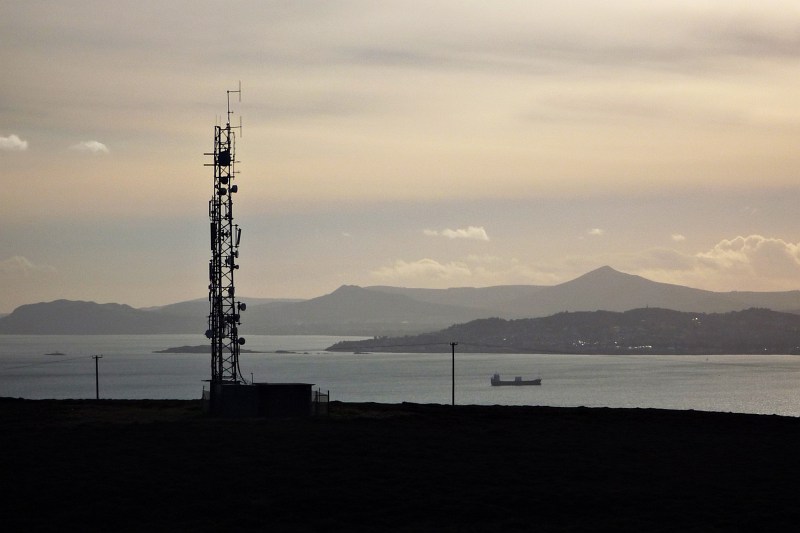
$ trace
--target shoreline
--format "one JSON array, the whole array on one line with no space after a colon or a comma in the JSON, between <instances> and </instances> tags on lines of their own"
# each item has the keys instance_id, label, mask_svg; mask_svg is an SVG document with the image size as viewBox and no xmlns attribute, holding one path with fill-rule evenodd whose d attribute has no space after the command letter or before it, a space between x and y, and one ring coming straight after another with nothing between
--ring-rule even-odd
<instances>
[{"instance_id":1,"label":"shoreline","mask_svg":"<svg viewBox=\"0 0 800 533\"><path fill-rule=\"evenodd\" d=\"M574 408L419 404L331 403L329 416L299 419L217 419L204 416L199 400L33 400L0 398L2 496L0 510L6 522L21 530L56 530L68 525L86 530L126 531L157 530L293 530L372 531L601 530L632 531L789 530L800 517L794 497L800 466L795 448L800 436L800 419L782 416L650 409ZM220 513L228 508L236 518Z\"/></svg>"}]
</instances>

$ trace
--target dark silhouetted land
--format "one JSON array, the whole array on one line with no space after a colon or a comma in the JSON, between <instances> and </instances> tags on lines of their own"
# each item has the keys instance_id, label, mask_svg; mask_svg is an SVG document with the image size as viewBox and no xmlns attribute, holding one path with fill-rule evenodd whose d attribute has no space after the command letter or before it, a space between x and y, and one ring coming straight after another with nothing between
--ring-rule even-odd
<instances>
[{"instance_id":1,"label":"dark silhouetted land","mask_svg":"<svg viewBox=\"0 0 800 533\"><path fill-rule=\"evenodd\" d=\"M675 411L572 408L353 404L333 403L328 418L273 420L220 420L205 417L196 401L29 401L0 399L0 487L0 516L6 531L74 530L79 531L449 531L762 531L795 530L800 514L795 497L800 471L797 449L800 420L784 417Z\"/></svg>"},{"instance_id":2,"label":"dark silhouetted land","mask_svg":"<svg viewBox=\"0 0 800 533\"><path fill-rule=\"evenodd\" d=\"M621 312L602 311L562 313L542 318L510 320L495 318L478 320L452 326L441 331L414 336L382 337L358 341L342 341L328 348L332 351L429 352L448 352L450 342L458 341L459 351L486 353L650 354L800 354L800 315L760 309L723 313L693 313L654 308L647 308Z\"/></svg>"}]
</instances>

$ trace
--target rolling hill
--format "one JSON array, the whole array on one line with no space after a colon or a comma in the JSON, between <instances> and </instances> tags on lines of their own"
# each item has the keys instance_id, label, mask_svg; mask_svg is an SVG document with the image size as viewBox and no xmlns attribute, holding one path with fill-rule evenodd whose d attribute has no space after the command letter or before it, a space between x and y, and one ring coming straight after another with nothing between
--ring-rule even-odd
<instances>
[{"instance_id":1,"label":"rolling hill","mask_svg":"<svg viewBox=\"0 0 800 533\"><path fill-rule=\"evenodd\" d=\"M243 299L248 305L241 328L242 334L398 335L436 331L451 325L489 317L513 319L545 317L562 312L594 311L601 310L618 312L649 307L701 313L723 313L756 307L796 313L800 310L800 291L770 292L716 292L651 281L641 277L619 272L609 267L603 267L570 281L552 286L517 285L475 288L425 289L380 286L364 287L345 285L329 294L308 300L268 299ZM126 305L62 300L21 306L5 317L0 317L0 333L36 334L165 333L203 333L207 327L208 301L204 298L155 308L135 309Z\"/></svg>"},{"instance_id":2,"label":"rolling hill","mask_svg":"<svg viewBox=\"0 0 800 533\"><path fill-rule=\"evenodd\" d=\"M249 307L245 319L249 328L260 333L349 335L369 335L424 331L475 318L482 315L480 310L442 303L420 301L404 294L396 294L346 285L329 294L306 301L269 306Z\"/></svg>"},{"instance_id":3,"label":"rolling hill","mask_svg":"<svg viewBox=\"0 0 800 533\"><path fill-rule=\"evenodd\" d=\"M82 301L57 300L52 302L31 304L20 306L7 316L0 319L0 333L9 334L149 334L183 332L191 325L186 323L186 317L171 317L168 321L151 312L135 309L129 306L115 303L104 304Z\"/></svg>"}]
</instances>

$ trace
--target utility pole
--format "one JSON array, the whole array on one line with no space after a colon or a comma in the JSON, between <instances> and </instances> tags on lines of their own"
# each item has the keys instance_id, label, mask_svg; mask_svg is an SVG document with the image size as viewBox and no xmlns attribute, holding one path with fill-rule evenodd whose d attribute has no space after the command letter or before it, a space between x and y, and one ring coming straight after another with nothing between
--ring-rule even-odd
<instances>
[{"instance_id":1,"label":"utility pole","mask_svg":"<svg viewBox=\"0 0 800 533\"><path fill-rule=\"evenodd\" d=\"M451 342L450 344L451 348L452 360L451 372L452 376L451 399L453 407L455 404L455 346L459 344L456 342Z\"/></svg>"},{"instance_id":2,"label":"utility pole","mask_svg":"<svg viewBox=\"0 0 800 533\"><path fill-rule=\"evenodd\" d=\"M93 355L92 357L95 361L96 386L96 400L99 400L99 367L98 362L99 364L99 358L103 358L103 355Z\"/></svg>"}]
</instances>

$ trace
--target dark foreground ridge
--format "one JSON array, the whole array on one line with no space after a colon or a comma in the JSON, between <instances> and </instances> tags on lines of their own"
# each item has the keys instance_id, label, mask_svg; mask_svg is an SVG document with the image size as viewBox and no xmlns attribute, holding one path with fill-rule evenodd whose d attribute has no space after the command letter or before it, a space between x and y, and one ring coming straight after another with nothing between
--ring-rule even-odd
<instances>
[{"instance_id":1,"label":"dark foreground ridge","mask_svg":"<svg viewBox=\"0 0 800 533\"><path fill-rule=\"evenodd\" d=\"M6 531L76 530L81 531L523 531L602 530L629 531L770 531L794 529L800 517L795 495L800 472L796 443L800 440L800 419L771 416L637 409L611 409L332 403L330 417L276 420L224 420L205 417L198 401L73 401L0 399L0 488L0 515Z\"/></svg>"}]
</instances>

